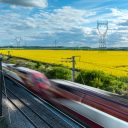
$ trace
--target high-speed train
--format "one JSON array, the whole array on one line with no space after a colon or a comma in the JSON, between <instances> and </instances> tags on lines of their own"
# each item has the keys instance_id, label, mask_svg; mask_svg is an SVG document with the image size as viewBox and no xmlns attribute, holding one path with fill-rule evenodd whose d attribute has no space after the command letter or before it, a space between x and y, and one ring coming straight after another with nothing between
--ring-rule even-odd
<instances>
[{"instance_id":1,"label":"high-speed train","mask_svg":"<svg viewBox=\"0 0 128 128\"><path fill-rule=\"evenodd\" d=\"M47 87L48 89L50 85L50 82L46 76L44 74L34 70L23 67L15 67L15 65L7 64L3 64L3 70L5 74L6 72L6 75L10 76L16 80L22 83L26 87L32 91L33 91L41 95L41 93L43 97L44 96L42 92L43 91L44 93L46 89L47 91ZM47 96L46 94L45 96Z\"/></svg>"},{"instance_id":2,"label":"high-speed train","mask_svg":"<svg viewBox=\"0 0 128 128\"><path fill-rule=\"evenodd\" d=\"M19 77L18 79L13 76L14 75L6 74L21 82L28 88L35 92L36 93L42 98L47 100L66 113L81 123L84 124L88 125L88 127L95 128L128 128L128 99L125 99L117 95L91 87L84 85L64 80L51 80L49 81L45 75L41 73L27 68L21 67L10 66L6 66L5 69L15 73Z\"/></svg>"},{"instance_id":3,"label":"high-speed train","mask_svg":"<svg viewBox=\"0 0 128 128\"><path fill-rule=\"evenodd\" d=\"M64 106L60 108L63 108L67 113L71 112L70 113L73 118L75 118L81 122L86 122L90 126L95 128L96 127L115 128L127 128L128 126L128 99L121 98L120 96L98 89L84 85L68 81L64 80L51 80L55 86L54 85L55 90L58 90L58 98L56 98L56 103L57 101L60 106ZM61 99L60 97L61 94Z\"/></svg>"}]
</instances>

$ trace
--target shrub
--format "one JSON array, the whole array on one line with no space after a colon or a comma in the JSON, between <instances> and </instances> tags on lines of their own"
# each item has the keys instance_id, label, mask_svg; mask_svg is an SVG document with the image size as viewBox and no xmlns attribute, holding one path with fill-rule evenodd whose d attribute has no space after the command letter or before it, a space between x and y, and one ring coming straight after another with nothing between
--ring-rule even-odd
<instances>
[{"instance_id":1,"label":"shrub","mask_svg":"<svg viewBox=\"0 0 128 128\"><path fill-rule=\"evenodd\" d=\"M92 81L102 81L100 79L103 74L103 72L97 71L81 71L77 77L76 80L76 82L84 84L83 83L82 78L87 85L92 85Z\"/></svg>"},{"instance_id":2,"label":"shrub","mask_svg":"<svg viewBox=\"0 0 128 128\"><path fill-rule=\"evenodd\" d=\"M32 69L36 69L36 63L32 62L26 62L25 65L25 67Z\"/></svg>"},{"instance_id":3,"label":"shrub","mask_svg":"<svg viewBox=\"0 0 128 128\"><path fill-rule=\"evenodd\" d=\"M9 63L16 64L18 62L14 59L10 59L9 62ZM7 59L4 61L7 62Z\"/></svg>"},{"instance_id":4,"label":"shrub","mask_svg":"<svg viewBox=\"0 0 128 128\"><path fill-rule=\"evenodd\" d=\"M86 85L102 89L108 91L115 93L122 94L120 95L125 94L127 94L128 86L127 87L126 83L123 82L118 79L117 79L113 76L106 74L100 71L82 71L78 76L76 79L76 82L81 83L83 84L82 80L83 78L83 82L84 81Z\"/></svg>"},{"instance_id":5,"label":"shrub","mask_svg":"<svg viewBox=\"0 0 128 128\"><path fill-rule=\"evenodd\" d=\"M38 61L35 66L36 69L38 69L41 65L40 61L39 63Z\"/></svg>"},{"instance_id":6,"label":"shrub","mask_svg":"<svg viewBox=\"0 0 128 128\"><path fill-rule=\"evenodd\" d=\"M46 66L42 64L39 68L38 66L38 69L35 69L43 73L46 73L46 69L48 68L44 67Z\"/></svg>"},{"instance_id":7,"label":"shrub","mask_svg":"<svg viewBox=\"0 0 128 128\"><path fill-rule=\"evenodd\" d=\"M51 79L62 79L71 80L71 71L68 69L66 69L62 67L53 67L51 68L47 68L46 73L47 77Z\"/></svg>"}]
</instances>

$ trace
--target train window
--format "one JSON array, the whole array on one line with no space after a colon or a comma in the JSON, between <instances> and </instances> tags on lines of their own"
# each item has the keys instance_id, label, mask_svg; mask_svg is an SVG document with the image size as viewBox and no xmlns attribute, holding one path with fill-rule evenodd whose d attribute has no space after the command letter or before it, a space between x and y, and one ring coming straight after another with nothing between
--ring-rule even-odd
<instances>
[{"instance_id":1,"label":"train window","mask_svg":"<svg viewBox=\"0 0 128 128\"><path fill-rule=\"evenodd\" d=\"M48 80L47 79L39 78L35 78L36 82L41 83L49 84Z\"/></svg>"},{"instance_id":2,"label":"train window","mask_svg":"<svg viewBox=\"0 0 128 128\"><path fill-rule=\"evenodd\" d=\"M69 87L64 85L64 86L60 84L59 85L58 87L64 90L71 92L73 92L73 89Z\"/></svg>"},{"instance_id":3,"label":"train window","mask_svg":"<svg viewBox=\"0 0 128 128\"><path fill-rule=\"evenodd\" d=\"M36 81L39 82L43 82L45 81L41 78L36 78Z\"/></svg>"},{"instance_id":4,"label":"train window","mask_svg":"<svg viewBox=\"0 0 128 128\"><path fill-rule=\"evenodd\" d=\"M67 86L60 84L56 84L57 87L64 90L74 94L78 96L82 96L83 94L83 92L77 88L72 88L74 87Z\"/></svg>"}]
</instances>

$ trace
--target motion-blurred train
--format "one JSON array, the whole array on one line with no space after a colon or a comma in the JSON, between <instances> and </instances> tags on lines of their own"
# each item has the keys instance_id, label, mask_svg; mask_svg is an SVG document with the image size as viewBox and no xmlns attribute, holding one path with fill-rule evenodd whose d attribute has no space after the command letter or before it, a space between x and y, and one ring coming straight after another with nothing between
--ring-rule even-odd
<instances>
[{"instance_id":1,"label":"motion-blurred train","mask_svg":"<svg viewBox=\"0 0 128 128\"><path fill-rule=\"evenodd\" d=\"M48 78L43 74L39 72L23 67L16 67L13 65L9 65L5 64L4 66L3 64L3 70L5 74L6 75L11 77L16 80L20 82L29 89L37 94L44 99L50 102L63 111L68 114L73 118L75 119L84 125L85 124L90 128L128 128L128 99L125 99L120 96L98 89L84 85L64 80L48 80Z\"/></svg>"},{"instance_id":2,"label":"motion-blurred train","mask_svg":"<svg viewBox=\"0 0 128 128\"><path fill-rule=\"evenodd\" d=\"M46 94L44 93L45 91L46 89L47 91L47 87L48 89L50 85L50 81L48 79L44 74L34 70L23 67L15 67L15 65L9 64L3 64L3 71L9 76L10 76L16 80L20 82L26 87L30 90L35 92L36 93L40 94L40 95L44 96L43 94ZM45 95L45 98L46 98L47 95ZM43 90L43 93L42 92Z\"/></svg>"}]
</instances>

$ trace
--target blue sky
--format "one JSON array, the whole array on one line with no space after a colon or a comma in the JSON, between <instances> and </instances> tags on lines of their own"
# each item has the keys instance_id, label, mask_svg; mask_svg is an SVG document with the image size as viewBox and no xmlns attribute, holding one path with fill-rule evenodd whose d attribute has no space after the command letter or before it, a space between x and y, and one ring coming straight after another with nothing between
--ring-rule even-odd
<instances>
[{"instance_id":1,"label":"blue sky","mask_svg":"<svg viewBox=\"0 0 128 128\"><path fill-rule=\"evenodd\" d=\"M62 46L86 46L97 47L99 46L98 41L99 41L99 37L97 29L97 21L108 21L109 31L108 29L106 39L107 43L107 47L128 47L128 0L0 0L0 46L9 45L16 46L18 38L21 38L21 45L45 46L54 46L56 39L57 45ZM100 31L104 32L105 30L101 26Z\"/></svg>"}]
</instances>

